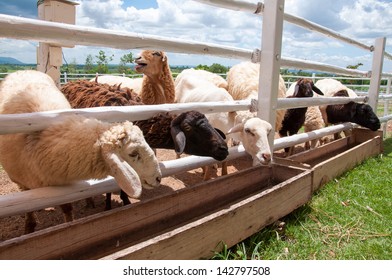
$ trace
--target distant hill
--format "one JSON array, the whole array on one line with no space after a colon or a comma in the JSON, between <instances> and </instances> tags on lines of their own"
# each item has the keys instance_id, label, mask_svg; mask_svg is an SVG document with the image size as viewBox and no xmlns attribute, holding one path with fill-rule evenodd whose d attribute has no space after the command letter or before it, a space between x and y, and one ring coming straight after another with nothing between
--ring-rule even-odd
<instances>
[{"instance_id":1,"label":"distant hill","mask_svg":"<svg viewBox=\"0 0 392 280\"><path fill-rule=\"evenodd\" d=\"M0 64L6 64L21 65L26 64L18 60L11 57L0 57Z\"/></svg>"}]
</instances>

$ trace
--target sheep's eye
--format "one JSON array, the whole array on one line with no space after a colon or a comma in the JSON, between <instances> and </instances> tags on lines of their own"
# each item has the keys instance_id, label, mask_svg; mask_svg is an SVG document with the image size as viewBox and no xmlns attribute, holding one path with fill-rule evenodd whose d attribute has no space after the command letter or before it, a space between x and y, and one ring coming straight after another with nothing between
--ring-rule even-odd
<instances>
[{"instance_id":1,"label":"sheep's eye","mask_svg":"<svg viewBox=\"0 0 392 280\"><path fill-rule=\"evenodd\" d=\"M160 52L153 52L154 57L155 56L159 56L160 58L161 54Z\"/></svg>"},{"instance_id":2,"label":"sheep's eye","mask_svg":"<svg viewBox=\"0 0 392 280\"><path fill-rule=\"evenodd\" d=\"M192 127L188 124L184 124L183 129L186 131L191 131L192 129Z\"/></svg>"},{"instance_id":3,"label":"sheep's eye","mask_svg":"<svg viewBox=\"0 0 392 280\"><path fill-rule=\"evenodd\" d=\"M245 128L245 132L248 134L249 134L253 136L255 136L255 135L249 128Z\"/></svg>"},{"instance_id":4,"label":"sheep's eye","mask_svg":"<svg viewBox=\"0 0 392 280\"><path fill-rule=\"evenodd\" d=\"M139 159L139 153L137 151L133 151L133 152L128 154L128 156L132 158Z\"/></svg>"},{"instance_id":5,"label":"sheep's eye","mask_svg":"<svg viewBox=\"0 0 392 280\"><path fill-rule=\"evenodd\" d=\"M196 124L198 126L205 126L206 124L205 120L202 119L202 120L197 121Z\"/></svg>"}]
</instances>

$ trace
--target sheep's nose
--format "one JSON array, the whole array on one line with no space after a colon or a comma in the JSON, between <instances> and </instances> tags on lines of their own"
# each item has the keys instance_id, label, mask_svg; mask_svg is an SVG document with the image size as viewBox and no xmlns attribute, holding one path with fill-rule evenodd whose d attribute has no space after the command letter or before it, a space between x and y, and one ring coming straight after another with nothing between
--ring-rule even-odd
<instances>
[{"instance_id":1,"label":"sheep's nose","mask_svg":"<svg viewBox=\"0 0 392 280\"><path fill-rule=\"evenodd\" d=\"M156 180L156 182L160 184L161 182L161 177L157 177Z\"/></svg>"},{"instance_id":2,"label":"sheep's nose","mask_svg":"<svg viewBox=\"0 0 392 280\"><path fill-rule=\"evenodd\" d=\"M262 156L266 162L270 162L271 160L271 154L267 153L263 153Z\"/></svg>"}]
</instances>

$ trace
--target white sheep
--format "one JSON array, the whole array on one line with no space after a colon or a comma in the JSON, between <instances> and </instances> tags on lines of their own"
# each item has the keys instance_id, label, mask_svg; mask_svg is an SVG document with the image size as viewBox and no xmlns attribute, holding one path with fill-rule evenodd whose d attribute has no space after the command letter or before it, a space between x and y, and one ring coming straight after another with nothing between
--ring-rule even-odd
<instances>
[{"instance_id":1,"label":"white sheep","mask_svg":"<svg viewBox=\"0 0 392 280\"><path fill-rule=\"evenodd\" d=\"M242 62L231 67L227 75L228 91L232 96L234 100L258 99L259 83L260 68L260 64L248 62ZM279 131L281 127L282 121L284 117L286 110L277 110L276 113L275 127L275 131ZM283 78L279 74L279 79L278 98L286 98L286 87Z\"/></svg>"},{"instance_id":2,"label":"white sheep","mask_svg":"<svg viewBox=\"0 0 392 280\"><path fill-rule=\"evenodd\" d=\"M271 159L271 150L268 141L268 134L272 129L271 125L267 122L253 116L253 114L247 111L231 112L214 113L206 115L211 125L219 129L227 134L233 134L235 140L242 142L246 151L252 156L254 165L261 164L269 164ZM205 73L200 72L200 77L198 70L188 69L181 72L175 80L176 90L176 102L180 103L195 102L216 102L233 101L231 95L223 88L218 87L209 79L205 79Z\"/></svg>"},{"instance_id":3,"label":"white sheep","mask_svg":"<svg viewBox=\"0 0 392 280\"><path fill-rule=\"evenodd\" d=\"M16 183L22 190L51 186L58 186L67 185L77 181L91 179L101 179L111 175L119 185L121 189L130 196L136 198L141 195L142 186L148 188L159 186L162 177L158 161L153 151L146 142L140 129L128 121L118 124L107 123L77 115L66 116L63 121L53 124L42 130L33 132L0 135L0 162L12 181ZM9 74L0 85L0 113L5 114L28 113L71 108L69 103L50 77L43 73L31 70L25 70ZM26 233L34 231L36 223L32 213L26 213ZM66 221L73 220L72 209L69 203L62 206Z\"/></svg>"},{"instance_id":4,"label":"white sheep","mask_svg":"<svg viewBox=\"0 0 392 280\"><path fill-rule=\"evenodd\" d=\"M108 75L103 75L101 76L95 76L97 77L89 80L92 82L96 81L95 82L107 84L114 86L115 85L120 86L120 88L127 88L132 89L135 93L140 94L142 88L143 78L132 78L120 76Z\"/></svg>"},{"instance_id":5,"label":"white sheep","mask_svg":"<svg viewBox=\"0 0 392 280\"><path fill-rule=\"evenodd\" d=\"M197 76L197 77L207 81L211 82L217 86L217 87L226 89L227 91L228 84L226 80L221 76L215 73L210 72L205 70L199 69L189 68L191 69L186 69L182 71L184 74Z\"/></svg>"}]
</instances>

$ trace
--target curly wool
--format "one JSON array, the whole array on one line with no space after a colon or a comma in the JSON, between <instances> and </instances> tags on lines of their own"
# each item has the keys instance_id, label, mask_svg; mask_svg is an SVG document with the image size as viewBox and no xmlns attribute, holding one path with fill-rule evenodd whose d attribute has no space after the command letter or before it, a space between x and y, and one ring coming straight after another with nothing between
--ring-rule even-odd
<instances>
[{"instance_id":1,"label":"curly wool","mask_svg":"<svg viewBox=\"0 0 392 280\"><path fill-rule=\"evenodd\" d=\"M91 107L114 106L142 105L140 97L130 89L111 85L98 83L94 81L79 80L70 82L62 86L61 90L70 103L73 108L86 108Z\"/></svg>"},{"instance_id":2,"label":"curly wool","mask_svg":"<svg viewBox=\"0 0 392 280\"><path fill-rule=\"evenodd\" d=\"M231 67L227 75L228 91L232 96L234 100L258 99L259 83L260 68L260 64L248 62L242 62ZM282 123L286 110L280 109L281 110L276 110L275 131L279 131L281 127ZM283 79L280 74L279 77L278 98L286 98L286 87Z\"/></svg>"}]
</instances>

